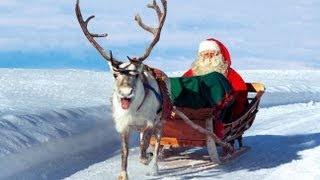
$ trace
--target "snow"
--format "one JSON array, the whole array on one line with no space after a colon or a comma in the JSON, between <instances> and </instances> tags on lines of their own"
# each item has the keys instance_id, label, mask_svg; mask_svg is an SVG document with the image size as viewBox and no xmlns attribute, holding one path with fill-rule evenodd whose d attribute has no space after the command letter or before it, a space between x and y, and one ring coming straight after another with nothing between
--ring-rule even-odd
<instances>
[{"instance_id":1,"label":"snow","mask_svg":"<svg viewBox=\"0 0 320 180\"><path fill-rule=\"evenodd\" d=\"M65 179L69 180L82 179L116 179L120 171L120 138L114 127L109 98L112 93L113 78L109 72L63 69L58 70L36 69L0 69L0 179ZM260 109L253 125L244 135L244 143L252 148L249 152L229 163L221 166L215 166L210 162L205 148L178 149L175 153L176 160L172 162L160 162L160 176L146 176L147 168L138 161L139 151L138 144L139 137L137 133L131 133L130 148L128 169L130 179L279 179L320 179L320 86L318 82L320 78L320 70L244 70L239 72L247 82L263 82L266 87L266 92L262 98ZM168 72L168 76L180 76L183 72Z\"/></svg>"}]
</instances>

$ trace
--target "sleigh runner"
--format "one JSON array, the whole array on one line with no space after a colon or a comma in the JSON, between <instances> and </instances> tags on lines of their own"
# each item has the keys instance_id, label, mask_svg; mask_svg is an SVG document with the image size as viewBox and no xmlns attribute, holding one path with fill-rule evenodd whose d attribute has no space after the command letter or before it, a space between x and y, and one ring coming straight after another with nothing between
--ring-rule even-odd
<instances>
[{"instance_id":1,"label":"sleigh runner","mask_svg":"<svg viewBox=\"0 0 320 180\"><path fill-rule=\"evenodd\" d=\"M210 158L214 163L223 163L248 151L251 147L244 146L242 140L242 136L246 130L252 126L258 111L260 101L265 89L264 85L261 83L246 83L249 92L248 97L249 103L244 114L233 122L224 124L224 131L223 138L219 138L215 135L213 130L215 117L213 117L214 112L214 108L205 108L195 109L184 107L174 107L178 114L174 114L172 118L165 121L163 129L163 135L160 142L161 146L178 147L207 147ZM232 151L230 144L228 144L234 140L238 140L238 148L227 156L220 158L219 157L216 144L220 145ZM151 137L150 144L155 145L155 138Z\"/></svg>"}]
</instances>

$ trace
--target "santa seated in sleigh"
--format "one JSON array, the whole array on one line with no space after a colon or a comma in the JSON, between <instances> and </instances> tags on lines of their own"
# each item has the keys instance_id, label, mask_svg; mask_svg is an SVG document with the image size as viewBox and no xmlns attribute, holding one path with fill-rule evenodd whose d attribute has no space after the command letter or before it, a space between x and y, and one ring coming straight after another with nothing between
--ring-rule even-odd
<instances>
[{"instance_id":1,"label":"santa seated in sleigh","mask_svg":"<svg viewBox=\"0 0 320 180\"><path fill-rule=\"evenodd\" d=\"M242 78L231 66L231 60L230 55L226 47L219 41L212 38L210 38L200 43L197 56L190 69L183 74L183 78L170 78L171 84L171 93L173 105L181 107L187 107L195 109L202 108L215 108L215 113L214 115L217 119L214 126L214 131L218 138L223 138L223 123L228 123L240 117L244 112L248 102L247 99L248 92L246 84Z\"/></svg>"}]
</instances>

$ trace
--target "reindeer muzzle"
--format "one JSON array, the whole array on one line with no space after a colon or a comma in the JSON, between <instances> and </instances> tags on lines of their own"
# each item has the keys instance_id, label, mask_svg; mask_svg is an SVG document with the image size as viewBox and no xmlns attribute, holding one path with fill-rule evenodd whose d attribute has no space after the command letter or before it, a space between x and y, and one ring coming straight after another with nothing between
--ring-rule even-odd
<instances>
[{"instance_id":1,"label":"reindeer muzzle","mask_svg":"<svg viewBox=\"0 0 320 180\"><path fill-rule=\"evenodd\" d=\"M121 105L122 109L128 109L130 106L131 102L131 98L121 98Z\"/></svg>"}]
</instances>

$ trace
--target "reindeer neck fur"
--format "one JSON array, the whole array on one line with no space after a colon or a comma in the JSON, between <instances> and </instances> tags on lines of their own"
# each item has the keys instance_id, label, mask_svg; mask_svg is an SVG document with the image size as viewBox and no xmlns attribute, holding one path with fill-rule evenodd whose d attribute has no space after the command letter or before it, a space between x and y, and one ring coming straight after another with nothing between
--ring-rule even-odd
<instances>
[{"instance_id":1,"label":"reindeer neck fur","mask_svg":"<svg viewBox=\"0 0 320 180\"><path fill-rule=\"evenodd\" d=\"M120 65L119 67L124 73L114 71L115 79L114 89L112 102L113 104L113 118L115 122L116 128L118 132L122 132L126 127L134 127L136 130L143 129L147 126L150 127L154 126L156 122L160 121L160 114L157 114L157 110L159 109L161 105L159 101L153 92L146 93L146 90L143 83L147 83L155 89L159 94L159 88L157 82L153 76L143 67L143 64L136 64L131 62L127 62Z\"/></svg>"}]
</instances>

